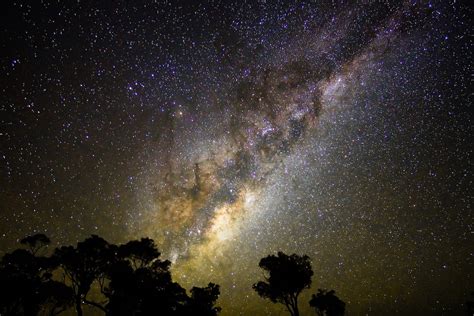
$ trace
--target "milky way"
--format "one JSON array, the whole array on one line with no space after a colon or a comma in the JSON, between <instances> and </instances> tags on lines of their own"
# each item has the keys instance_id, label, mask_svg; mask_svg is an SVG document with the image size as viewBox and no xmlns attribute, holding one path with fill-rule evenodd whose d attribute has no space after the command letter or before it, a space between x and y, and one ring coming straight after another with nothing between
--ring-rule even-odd
<instances>
[{"instance_id":1,"label":"milky way","mask_svg":"<svg viewBox=\"0 0 474 316\"><path fill-rule=\"evenodd\" d=\"M259 278L258 259L277 251L310 255L315 273L312 290L304 292L299 308L309 313L308 297L319 288L333 288L347 304L350 313L386 314L459 312L472 289L473 234L471 164L471 120L468 87L472 46L469 41L468 18L472 12L458 3L369 1L358 4L302 2L280 3L262 2L169 3L33 4L19 2L5 9L9 18L2 22L2 96L1 113L0 246L5 251L14 247L17 239L34 232L46 232L57 245L74 242L95 233L114 243L147 235L156 240L165 257L173 261L173 277L188 288L213 282L221 284L223 314L284 315L283 308L262 300L250 288Z\"/></svg>"}]
</instances>

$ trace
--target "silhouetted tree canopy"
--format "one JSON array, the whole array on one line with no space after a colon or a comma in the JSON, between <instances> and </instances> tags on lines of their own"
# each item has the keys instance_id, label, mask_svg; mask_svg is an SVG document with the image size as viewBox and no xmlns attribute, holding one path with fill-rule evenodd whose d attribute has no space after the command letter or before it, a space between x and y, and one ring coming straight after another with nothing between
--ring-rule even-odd
<instances>
[{"instance_id":1,"label":"silhouetted tree canopy","mask_svg":"<svg viewBox=\"0 0 474 316\"><path fill-rule=\"evenodd\" d=\"M216 304L220 294L220 286L210 282L206 287L192 287L188 293L179 283L173 281L170 270L171 261L161 259L161 254L153 240L149 238L133 240L121 245L115 245L96 235L92 235L74 246L63 246L55 249L51 256L38 256L39 251L50 244L50 239L43 233L23 238L19 241L27 249L18 249L4 255L0 261L0 316L55 316L73 308L79 316L83 316L83 305L88 305L100 310L108 316L154 316L158 315L177 316L191 315L204 316L217 316L221 310ZM276 256L270 255L261 259L258 266L264 270L264 280L253 284L253 288L261 297L284 305L292 316L299 316L298 297L304 289L310 288L313 273L309 256L278 252ZM344 316L346 304L336 296L334 290L318 289L309 302L319 316ZM463 306L468 315L474 315L474 301L468 300ZM94 287L94 295L89 295Z\"/></svg>"},{"instance_id":2,"label":"silhouetted tree canopy","mask_svg":"<svg viewBox=\"0 0 474 316\"><path fill-rule=\"evenodd\" d=\"M34 252L22 249L19 249L5 255L0 262L0 315L4 316L13 315L37 315L40 310L48 309L50 315L54 315L57 311L65 308L70 302L66 299L59 298L62 294L67 292L58 293L55 289L61 286L59 282L52 280L52 272L57 266L55 262L49 258L45 257L35 257Z\"/></svg>"},{"instance_id":3,"label":"silhouetted tree canopy","mask_svg":"<svg viewBox=\"0 0 474 316\"><path fill-rule=\"evenodd\" d=\"M39 233L31 236L28 236L24 238L20 241L20 243L27 246L32 254L35 255L41 249L49 245L50 243L50 239L44 234Z\"/></svg>"},{"instance_id":4,"label":"silhouetted tree canopy","mask_svg":"<svg viewBox=\"0 0 474 316\"><path fill-rule=\"evenodd\" d=\"M311 300L309 301L309 305L314 308L315 308L316 312L319 316L343 316L345 312L345 303L336 296L334 290L329 291L324 289L318 289L318 292L315 296L313 293Z\"/></svg>"},{"instance_id":5,"label":"silhouetted tree canopy","mask_svg":"<svg viewBox=\"0 0 474 316\"><path fill-rule=\"evenodd\" d=\"M156 247L153 240L149 238L143 238L140 240L133 240L123 245L119 246L118 253L120 257L129 260L134 268L141 268L145 267L149 265L157 259L161 254Z\"/></svg>"},{"instance_id":6,"label":"silhouetted tree canopy","mask_svg":"<svg viewBox=\"0 0 474 316\"><path fill-rule=\"evenodd\" d=\"M49 280L44 283L39 293L41 294L42 300L41 309L44 311L50 311L46 314L52 316L54 315L58 315L73 306L73 292L71 288L63 283L53 280Z\"/></svg>"},{"instance_id":7,"label":"silhouetted tree canopy","mask_svg":"<svg viewBox=\"0 0 474 316\"><path fill-rule=\"evenodd\" d=\"M294 254L289 256L279 251L277 256L271 255L261 259L259 265L266 273L265 277L265 281L260 281L252 286L253 288L261 297L269 299L273 302L284 304L292 316L299 316L298 303L298 297L303 290L311 287L311 280L313 273L309 257L305 255L301 256Z\"/></svg>"},{"instance_id":8,"label":"silhouetted tree canopy","mask_svg":"<svg viewBox=\"0 0 474 316\"><path fill-rule=\"evenodd\" d=\"M220 312L221 308L219 307L214 307L215 304L220 294L219 285L209 283L207 287L203 288L193 287L191 290L191 298L189 299L187 311L191 314L197 315L208 316L215 316Z\"/></svg>"},{"instance_id":9,"label":"silhouetted tree canopy","mask_svg":"<svg viewBox=\"0 0 474 316\"><path fill-rule=\"evenodd\" d=\"M166 315L177 315L182 312L188 298L185 289L181 287L178 283L173 282L169 268L171 263L167 260L163 261L159 258L161 254L157 249L152 239L144 238L140 240L131 241L124 245L119 246L119 254L120 260L116 261L110 268L108 276L110 280L109 284L104 293L109 300L107 307L107 315L151 315L159 311Z\"/></svg>"},{"instance_id":10,"label":"silhouetted tree canopy","mask_svg":"<svg viewBox=\"0 0 474 316\"><path fill-rule=\"evenodd\" d=\"M109 263L109 244L103 239L97 235L93 235L83 241L78 243L76 248L69 246L64 246L55 250L54 257L61 267L65 275L71 283L71 287L73 292L76 311L79 316L83 316L82 305L83 302L97 307L106 311L102 306L88 300L87 295L91 288L92 283L100 278L104 273L104 269Z\"/></svg>"},{"instance_id":11,"label":"silhouetted tree canopy","mask_svg":"<svg viewBox=\"0 0 474 316\"><path fill-rule=\"evenodd\" d=\"M130 241L122 245L111 244L95 234L75 246L64 246L56 249L51 257L36 256L39 250L51 242L43 233L21 239L21 244L26 245L28 249L19 249L5 255L0 262L0 316L13 316L58 315L74 306L77 315L83 315L83 304L89 305L99 309L109 316L121 315L128 316L168 315L172 316L191 315L216 316L221 309L215 305L220 293L218 285L211 283L206 287L193 287L188 295L185 289L172 280L170 271L171 261L161 259L161 255L152 239L146 238ZM103 295L102 301L94 301L89 296L92 288L98 288ZM60 280L53 279L53 274L63 276Z\"/></svg>"}]
</instances>

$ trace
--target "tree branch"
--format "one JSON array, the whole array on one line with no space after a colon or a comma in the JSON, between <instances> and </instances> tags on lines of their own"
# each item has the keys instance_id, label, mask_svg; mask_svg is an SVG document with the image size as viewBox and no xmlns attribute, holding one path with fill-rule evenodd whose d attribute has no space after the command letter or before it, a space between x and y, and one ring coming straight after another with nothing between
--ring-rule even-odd
<instances>
[{"instance_id":1,"label":"tree branch","mask_svg":"<svg viewBox=\"0 0 474 316\"><path fill-rule=\"evenodd\" d=\"M93 306L100 309L101 310L106 313L107 313L107 309L101 305L95 302L91 301L89 301L85 298L84 297L83 301L85 304Z\"/></svg>"}]
</instances>

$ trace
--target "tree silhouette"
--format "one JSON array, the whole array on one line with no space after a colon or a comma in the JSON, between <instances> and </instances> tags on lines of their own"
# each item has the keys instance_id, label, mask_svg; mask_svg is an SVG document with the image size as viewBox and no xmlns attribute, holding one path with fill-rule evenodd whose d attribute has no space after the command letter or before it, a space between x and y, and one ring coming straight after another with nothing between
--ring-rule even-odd
<instances>
[{"instance_id":1,"label":"tree silhouette","mask_svg":"<svg viewBox=\"0 0 474 316\"><path fill-rule=\"evenodd\" d=\"M315 308L316 312L319 316L343 316L345 312L345 303L336 296L334 290L329 291L324 289L318 289L317 295L313 294L311 300L309 301L309 305Z\"/></svg>"},{"instance_id":2,"label":"tree silhouette","mask_svg":"<svg viewBox=\"0 0 474 316\"><path fill-rule=\"evenodd\" d=\"M97 307L105 312L106 310L102 305L87 299L87 295L93 282L100 279L105 273L105 268L110 262L110 248L108 242L96 235L95 234L83 241L78 243L76 248L69 246L64 246L55 250L54 257L59 263L64 273L64 275L71 283L77 315L83 316L82 306L82 302Z\"/></svg>"},{"instance_id":3,"label":"tree silhouette","mask_svg":"<svg viewBox=\"0 0 474 316\"><path fill-rule=\"evenodd\" d=\"M94 235L78 243L76 247L64 246L56 249L51 257L39 257L35 255L41 249L49 243L49 238L42 234L26 237L20 241L28 249L19 249L5 255L0 261L0 316L13 316L58 315L73 306L79 316L83 315L82 304L96 307L109 316L123 315L132 316L164 315L177 316L191 315L216 316L221 309L214 306L220 293L218 284L209 283L206 288L192 287L189 297L184 288L172 280L170 269L171 261L161 259L161 255L152 239L146 238L131 241L121 246L110 244L99 236ZM97 285L107 301L97 302L87 299L93 284ZM53 271L57 278L62 273L62 282L53 279Z\"/></svg>"},{"instance_id":4,"label":"tree silhouette","mask_svg":"<svg viewBox=\"0 0 474 316\"><path fill-rule=\"evenodd\" d=\"M44 283L39 292L42 298L41 310L45 311L45 315L53 316L58 315L73 306L74 301L73 298L73 292L71 288L63 283L54 280L50 280Z\"/></svg>"},{"instance_id":5,"label":"tree silhouette","mask_svg":"<svg viewBox=\"0 0 474 316\"><path fill-rule=\"evenodd\" d=\"M35 235L21 240L21 244L29 244L31 250L19 249L5 255L0 262L0 315L37 315L40 310L50 310L49 315L57 315L58 312L67 308L70 304L71 297L65 285L56 281L52 280L52 271L58 266L51 258L43 257L37 257L33 255L49 241L45 235Z\"/></svg>"},{"instance_id":6,"label":"tree silhouette","mask_svg":"<svg viewBox=\"0 0 474 316\"><path fill-rule=\"evenodd\" d=\"M311 284L311 278L313 274L309 256L301 256L294 254L289 256L279 251L277 256L271 255L261 259L259 265L266 273L265 277L265 281L260 281L252 286L253 288L261 297L270 299L272 302L284 304L291 316L299 316L298 303L298 296L303 290L309 288Z\"/></svg>"},{"instance_id":7,"label":"tree silhouette","mask_svg":"<svg viewBox=\"0 0 474 316\"><path fill-rule=\"evenodd\" d=\"M146 238L139 240L134 240L118 247L119 260L114 263L108 271L109 284L103 293L108 297L109 301L107 305L107 315L135 315L137 310L142 315L156 314L156 311L160 311L167 315L173 315L181 311L187 298L186 291L177 283L172 282L171 274L169 268L171 263L167 260L163 261L159 258L161 254L157 249L152 239Z\"/></svg>"},{"instance_id":8,"label":"tree silhouette","mask_svg":"<svg viewBox=\"0 0 474 316\"><path fill-rule=\"evenodd\" d=\"M206 288L193 287L191 290L191 296L188 302L187 307L188 314L191 314L203 316L213 316L218 315L221 309L220 307L214 307L220 293L219 286L210 282Z\"/></svg>"},{"instance_id":9,"label":"tree silhouette","mask_svg":"<svg viewBox=\"0 0 474 316\"><path fill-rule=\"evenodd\" d=\"M170 271L170 261L160 259L160 253L151 239L147 238L131 241L124 245L119 246L118 251L120 259L110 267L108 276L110 282L104 293L108 297L107 316L138 315L153 315L157 314L170 315L191 315L213 316L218 314L221 308L213 307L219 295L219 286L211 283L205 288L194 287L191 291L191 297L187 297L186 290L177 283L173 282Z\"/></svg>"},{"instance_id":10,"label":"tree silhouette","mask_svg":"<svg viewBox=\"0 0 474 316\"><path fill-rule=\"evenodd\" d=\"M7 254L2 258L0 272L1 293L0 300L0 315L36 315L39 309L41 303L41 299L37 293L41 285L42 279L39 272L41 268L39 263L29 251L22 249L18 249L11 253Z\"/></svg>"},{"instance_id":11,"label":"tree silhouette","mask_svg":"<svg viewBox=\"0 0 474 316\"><path fill-rule=\"evenodd\" d=\"M118 250L118 254L120 258L128 260L132 265L136 269L145 267L149 265L157 260L161 254L156 247L154 241L149 238L143 238L139 240L133 240L123 245L119 246Z\"/></svg>"},{"instance_id":12,"label":"tree silhouette","mask_svg":"<svg viewBox=\"0 0 474 316\"><path fill-rule=\"evenodd\" d=\"M31 236L28 236L24 238L20 241L20 243L27 246L32 254L36 255L39 250L49 245L50 243L50 239L44 234L39 233Z\"/></svg>"}]
</instances>

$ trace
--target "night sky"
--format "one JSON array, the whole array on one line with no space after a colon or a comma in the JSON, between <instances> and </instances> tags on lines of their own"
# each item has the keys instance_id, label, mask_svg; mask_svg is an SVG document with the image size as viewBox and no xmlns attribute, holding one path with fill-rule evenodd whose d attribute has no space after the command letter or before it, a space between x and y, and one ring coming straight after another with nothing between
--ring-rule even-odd
<instances>
[{"instance_id":1,"label":"night sky","mask_svg":"<svg viewBox=\"0 0 474 316\"><path fill-rule=\"evenodd\" d=\"M116 244L147 235L156 241L165 258L171 259L173 277L186 288L214 282L221 285L222 315L285 315L285 308L259 298L250 286L262 278L258 259L278 251L310 255L315 273L312 288L301 295L300 309L309 313L308 297L319 288L335 289L351 315L425 314L434 315L458 313L474 288L474 225L472 184L472 81L472 10L458 1L365 1L361 2L311 1L37 1L2 1L0 24L0 256L18 247L18 239L37 232L48 234L55 246L73 244L95 233Z\"/></svg>"}]
</instances>

